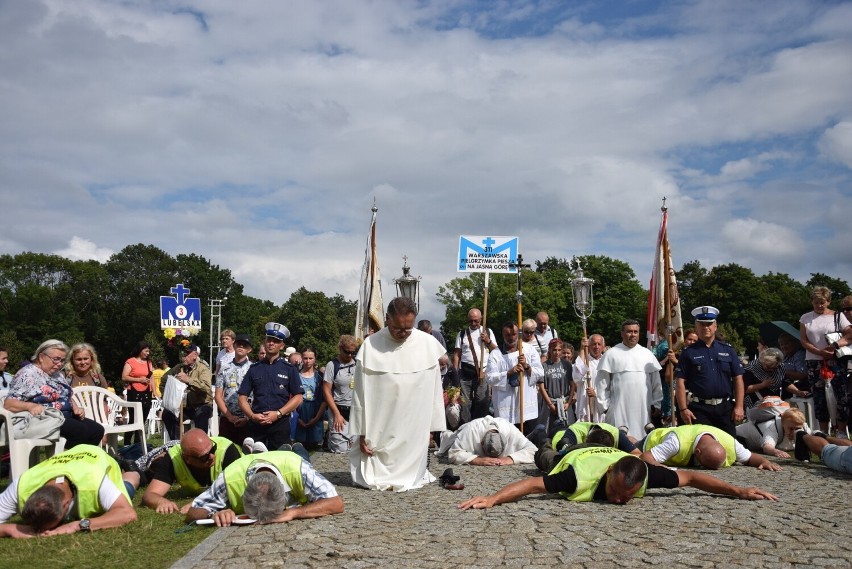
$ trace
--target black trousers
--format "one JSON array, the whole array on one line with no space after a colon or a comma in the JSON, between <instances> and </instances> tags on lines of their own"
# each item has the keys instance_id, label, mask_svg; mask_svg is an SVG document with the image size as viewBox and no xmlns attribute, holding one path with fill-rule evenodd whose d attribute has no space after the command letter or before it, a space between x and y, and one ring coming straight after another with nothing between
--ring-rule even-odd
<instances>
[{"instance_id":1,"label":"black trousers","mask_svg":"<svg viewBox=\"0 0 852 569\"><path fill-rule=\"evenodd\" d=\"M736 427L731 416L734 405L734 401L729 399L717 405L713 405L695 402L690 402L687 408L696 416L694 423L709 425L719 428L734 437L736 437Z\"/></svg>"},{"instance_id":2,"label":"black trousers","mask_svg":"<svg viewBox=\"0 0 852 569\"><path fill-rule=\"evenodd\" d=\"M93 420L87 418L79 419L73 416L66 415L65 420L60 429L60 436L66 439L65 449L69 449L80 444L85 444L99 446L104 435L104 427Z\"/></svg>"}]
</instances>

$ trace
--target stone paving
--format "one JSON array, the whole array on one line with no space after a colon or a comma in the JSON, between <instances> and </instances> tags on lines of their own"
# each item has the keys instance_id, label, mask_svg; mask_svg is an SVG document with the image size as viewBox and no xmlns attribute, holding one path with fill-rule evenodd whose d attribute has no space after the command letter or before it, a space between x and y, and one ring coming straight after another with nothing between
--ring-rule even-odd
<instances>
[{"instance_id":1,"label":"stone paving","mask_svg":"<svg viewBox=\"0 0 852 569\"><path fill-rule=\"evenodd\" d=\"M569 565L573 568L642 567L661 565L672 567L852 567L852 520L849 503L852 478L820 466L782 459L783 472L766 472L739 465L714 473L733 484L758 486L779 496L780 502L743 501L690 489L658 490L622 506L599 503L572 503L555 496L532 496L488 510L460 511L454 505L468 497L492 492L521 477L538 474L533 464L504 467L452 466L466 487L461 491L445 491L437 483L418 490L401 493L367 491L351 486L347 456L319 453L313 456L314 465L336 485L346 505L344 514L313 520L301 520L285 524L208 529L211 535L173 567L179 569L208 568L213 566L343 568L393 567L408 568L522 567L531 569ZM432 457L430 470L438 477L447 466Z\"/></svg>"}]
</instances>

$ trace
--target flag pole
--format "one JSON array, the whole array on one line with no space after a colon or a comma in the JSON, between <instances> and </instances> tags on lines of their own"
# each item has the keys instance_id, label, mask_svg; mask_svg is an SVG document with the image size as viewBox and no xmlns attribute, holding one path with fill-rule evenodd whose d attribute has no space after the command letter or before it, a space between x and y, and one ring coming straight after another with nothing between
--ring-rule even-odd
<instances>
[{"instance_id":1,"label":"flag pole","mask_svg":"<svg viewBox=\"0 0 852 569\"><path fill-rule=\"evenodd\" d=\"M482 328L480 332L480 349L479 368L477 371L479 381L484 381L484 369L483 365L485 356L485 344L481 341L482 331L487 331L487 321L488 299L489 283L490 271L485 271L484 292L484 297L482 315L482 320L481 324ZM492 340L496 341L496 338Z\"/></svg>"},{"instance_id":2,"label":"flag pole","mask_svg":"<svg viewBox=\"0 0 852 569\"><path fill-rule=\"evenodd\" d=\"M670 352L674 352L675 347L671 311L672 302L671 293L671 278L672 272L670 256L669 243L667 233L667 214L666 199L664 196L661 210L666 228L666 233L662 243L663 249L664 271L664 301L665 333ZM676 405L675 392L674 363L667 357L665 377L670 393L670 403L671 423L672 427L677 426L677 422L675 409Z\"/></svg>"}]
</instances>

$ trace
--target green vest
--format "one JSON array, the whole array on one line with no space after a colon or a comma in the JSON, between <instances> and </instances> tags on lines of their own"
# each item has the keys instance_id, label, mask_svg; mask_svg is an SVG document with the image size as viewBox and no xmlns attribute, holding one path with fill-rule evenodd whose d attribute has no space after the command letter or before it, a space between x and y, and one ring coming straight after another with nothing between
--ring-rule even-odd
<instances>
[{"instance_id":1,"label":"green vest","mask_svg":"<svg viewBox=\"0 0 852 569\"><path fill-rule=\"evenodd\" d=\"M193 493L199 493L205 488L194 477L183 459L181 445L177 444L169 448L168 453L173 464L176 478L181 487ZM233 445L232 441L223 437L211 437L211 441L215 442L217 446L214 462L210 469L210 476L211 482L215 480L223 470L223 461L228 448Z\"/></svg>"},{"instance_id":2,"label":"green vest","mask_svg":"<svg viewBox=\"0 0 852 569\"><path fill-rule=\"evenodd\" d=\"M238 514L243 514L243 494L247 484L246 475L248 470L258 461L269 463L275 466L290 489L291 496L302 505L308 503L301 474L302 457L290 451L270 451L265 453L246 455L230 464L224 471L224 476L229 502L232 510Z\"/></svg>"},{"instance_id":3,"label":"green vest","mask_svg":"<svg viewBox=\"0 0 852 569\"><path fill-rule=\"evenodd\" d=\"M553 475L565 470L569 467L573 467L577 482L577 487L573 493L559 492L562 496L569 500L576 501L592 501L597 487L611 465L624 457L633 455L614 448L604 447L588 447L567 453L549 474ZM647 488L647 476L635 497L640 498L644 495Z\"/></svg>"},{"instance_id":4,"label":"green vest","mask_svg":"<svg viewBox=\"0 0 852 569\"><path fill-rule=\"evenodd\" d=\"M674 427L654 429L647 437L642 451L647 451L659 445L669 433L674 432L679 442L679 452L675 455L663 463L668 466L684 467L690 465L696 440L703 434L710 434L722 445L726 452L726 457L723 467L731 466L736 460L735 439L725 432L715 427L698 424L693 425L685 425Z\"/></svg>"},{"instance_id":5,"label":"green vest","mask_svg":"<svg viewBox=\"0 0 852 569\"><path fill-rule=\"evenodd\" d=\"M612 435L614 441L613 448L617 448L618 444L620 431L615 426L605 423L581 422L576 422L568 427L575 435L577 444L581 444L586 442L588 434L592 427L596 425ZM564 436L564 431L560 431L553 438L552 444L555 449L557 442Z\"/></svg>"},{"instance_id":6,"label":"green vest","mask_svg":"<svg viewBox=\"0 0 852 569\"><path fill-rule=\"evenodd\" d=\"M98 500L99 489L104 477L108 477L128 500L132 504L123 482L119 465L100 448L90 445L77 445L72 449L53 456L31 468L21 475L18 481L18 509L20 513L29 497L46 483L60 476L64 476L76 487L78 511L81 518L89 518L105 513Z\"/></svg>"}]
</instances>

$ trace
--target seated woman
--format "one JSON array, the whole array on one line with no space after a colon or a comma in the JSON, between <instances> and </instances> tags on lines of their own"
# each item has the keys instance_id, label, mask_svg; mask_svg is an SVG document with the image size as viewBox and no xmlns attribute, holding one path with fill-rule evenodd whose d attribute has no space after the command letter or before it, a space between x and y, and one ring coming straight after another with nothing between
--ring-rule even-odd
<instances>
[{"instance_id":1,"label":"seated woman","mask_svg":"<svg viewBox=\"0 0 852 569\"><path fill-rule=\"evenodd\" d=\"M72 399L72 388L62 371L69 348L59 340L52 339L42 343L31 358L33 364L22 367L14 377L7 397L4 402L4 407L11 412L20 412L27 411L35 415L42 414L47 407L52 407L61 411L65 418L60 430L60 436L66 439L65 449L69 449L79 444L99 445L104 434L104 427L92 420L85 418L83 409L76 406Z\"/></svg>"},{"instance_id":2,"label":"seated woman","mask_svg":"<svg viewBox=\"0 0 852 569\"><path fill-rule=\"evenodd\" d=\"M93 346L87 343L80 343L72 346L68 360L65 366L65 373L71 387L74 388L80 386L94 386L108 388L103 378L97 355Z\"/></svg>"},{"instance_id":3,"label":"seated woman","mask_svg":"<svg viewBox=\"0 0 852 569\"><path fill-rule=\"evenodd\" d=\"M795 432L805 427L806 421L804 414L798 408L792 408L773 419L759 423L745 422L736 427L737 438L750 450L781 458L790 458L789 454L785 452L793 449L795 442Z\"/></svg>"},{"instance_id":4,"label":"seated woman","mask_svg":"<svg viewBox=\"0 0 852 569\"><path fill-rule=\"evenodd\" d=\"M757 358L745 367L743 378L745 389L745 408L752 408L764 397L770 395L779 396L784 381L783 356L782 352L776 348L767 348L760 352Z\"/></svg>"}]
</instances>

